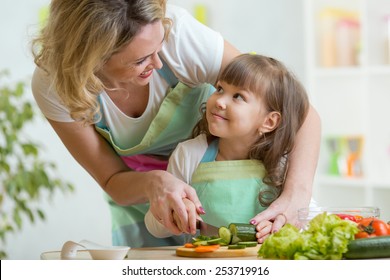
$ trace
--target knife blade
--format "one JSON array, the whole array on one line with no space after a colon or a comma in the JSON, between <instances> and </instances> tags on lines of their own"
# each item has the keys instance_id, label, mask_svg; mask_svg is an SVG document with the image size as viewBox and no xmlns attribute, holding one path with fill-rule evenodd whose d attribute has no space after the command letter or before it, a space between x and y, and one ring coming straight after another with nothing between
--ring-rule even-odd
<instances>
[{"instance_id":1,"label":"knife blade","mask_svg":"<svg viewBox=\"0 0 390 280\"><path fill-rule=\"evenodd\" d=\"M206 236L219 236L218 231L219 231L219 227L216 227L212 225L206 223L202 221L198 220L197 223L197 229L201 230L200 231L200 234Z\"/></svg>"}]
</instances>

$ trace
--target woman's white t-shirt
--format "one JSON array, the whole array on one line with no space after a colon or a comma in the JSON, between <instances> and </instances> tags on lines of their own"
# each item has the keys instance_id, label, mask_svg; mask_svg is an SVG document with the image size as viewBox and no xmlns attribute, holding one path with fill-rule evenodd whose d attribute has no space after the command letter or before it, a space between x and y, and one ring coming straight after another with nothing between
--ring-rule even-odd
<instances>
[{"instance_id":1,"label":"woman's white t-shirt","mask_svg":"<svg viewBox=\"0 0 390 280\"><path fill-rule=\"evenodd\" d=\"M205 83L215 84L221 66L224 44L223 38L220 34L201 24L184 9L173 5L167 5L167 17L172 19L173 23L168 39L164 43L160 56L168 65L178 80L192 87ZM118 146L129 147L138 144L146 132L151 122L156 115L168 89L169 85L157 71L153 71L149 86L149 100L146 109L140 117L134 118L128 116L121 112L104 91L100 94L102 110L106 122L115 141ZM33 94L40 109L48 119L60 122L73 122L68 110L62 103L51 83L50 77L41 68L36 68L33 76L32 85Z\"/></svg>"}]
</instances>

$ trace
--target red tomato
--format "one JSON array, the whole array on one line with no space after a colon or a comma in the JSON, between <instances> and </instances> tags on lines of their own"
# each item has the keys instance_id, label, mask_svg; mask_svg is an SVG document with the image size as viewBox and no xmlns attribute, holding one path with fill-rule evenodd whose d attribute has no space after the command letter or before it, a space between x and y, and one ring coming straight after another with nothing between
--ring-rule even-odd
<instances>
[{"instance_id":1,"label":"red tomato","mask_svg":"<svg viewBox=\"0 0 390 280\"><path fill-rule=\"evenodd\" d=\"M373 234L368 234L368 233L364 231L360 231L356 234L355 235L355 239L359 239L363 238L374 237L377 235Z\"/></svg>"},{"instance_id":2,"label":"red tomato","mask_svg":"<svg viewBox=\"0 0 390 280\"><path fill-rule=\"evenodd\" d=\"M355 222L357 222L357 216L355 216L347 214L335 214L343 220L349 220Z\"/></svg>"},{"instance_id":3,"label":"red tomato","mask_svg":"<svg viewBox=\"0 0 390 280\"><path fill-rule=\"evenodd\" d=\"M358 227L360 231L355 236L356 239L360 238L373 237L375 236L390 235L389 229L389 225L385 222L379 219L375 218L364 218L358 222Z\"/></svg>"},{"instance_id":4,"label":"red tomato","mask_svg":"<svg viewBox=\"0 0 390 280\"><path fill-rule=\"evenodd\" d=\"M356 222L358 222L363 219L363 216L357 215L354 216L356 220Z\"/></svg>"}]
</instances>

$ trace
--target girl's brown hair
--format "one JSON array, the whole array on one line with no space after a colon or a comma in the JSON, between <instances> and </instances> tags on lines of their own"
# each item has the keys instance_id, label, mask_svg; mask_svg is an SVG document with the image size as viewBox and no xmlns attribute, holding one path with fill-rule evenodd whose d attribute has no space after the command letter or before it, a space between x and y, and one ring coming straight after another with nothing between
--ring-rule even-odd
<instances>
[{"instance_id":1,"label":"girl's brown hair","mask_svg":"<svg viewBox=\"0 0 390 280\"><path fill-rule=\"evenodd\" d=\"M242 54L234 59L224 70L219 78L219 80L234 86L246 89L254 93L258 93L266 105L268 112L279 112L281 117L279 124L273 131L263 134L254 145L250 148L249 155L250 159L256 159L262 161L266 170L266 174L262 181L273 188L274 192L269 200L269 192L261 192L259 195L259 200L262 205L267 206L282 193L289 160L289 155L293 150L297 133L304 121L310 106L307 94L304 88L296 78L281 62L269 57L260 55ZM204 112L201 120L194 129L193 136L205 133L209 139L216 138L209 133L206 117Z\"/></svg>"}]
</instances>

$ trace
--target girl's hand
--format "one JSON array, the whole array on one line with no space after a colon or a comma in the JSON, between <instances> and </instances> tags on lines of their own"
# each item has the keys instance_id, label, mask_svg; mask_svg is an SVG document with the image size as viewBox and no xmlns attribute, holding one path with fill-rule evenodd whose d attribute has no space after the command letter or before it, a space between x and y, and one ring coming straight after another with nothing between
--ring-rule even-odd
<instances>
[{"instance_id":1,"label":"girl's hand","mask_svg":"<svg viewBox=\"0 0 390 280\"><path fill-rule=\"evenodd\" d=\"M276 232L287 223L296 224L297 220L297 214L291 213L287 214L288 208L283 206L283 202L282 204L271 204L271 206L251 219L250 223L257 225L261 224L262 225L266 222L271 223L270 233L274 233ZM259 235L259 239L260 238L265 236ZM291 216L290 220L287 215ZM262 226L261 225L260 229L264 227ZM291 212L297 212L297 210ZM274 201L274 203L276 202L278 201Z\"/></svg>"},{"instance_id":2,"label":"girl's hand","mask_svg":"<svg viewBox=\"0 0 390 280\"><path fill-rule=\"evenodd\" d=\"M187 233L193 235L197 234L196 233L196 221L198 220L202 221L201 217L198 214L196 210L195 205L192 201L184 197L183 201L186 207L187 212L188 216L188 221L189 219L190 224L182 224L178 216L174 211L173 216L173 218L174 222L177 226L183 233Z\"/></svg>"},{"instance_id":3,"label":"girl's hand","mask_svg":"<svg viewBox=\"0 0 390 280\"><path fill-rule=\"evenodd\" d=\"M258 214L252 219L250 221L251 224L260 225L263 225L263 222L270 222L272 223L271 227L270 232L271 233L277 232L283 226L288 223L295 225L297 225L298 221L297 217L298 209L302 207L307 206L305 202L301 201L299 205L294 205L293 201L289 200L288 196L282 194L279 198L274 201L267 209L262 212ZM265 235L259 234L259 238L265 237ZM260 229L264 227L260 226Z\"/></svg>"},{"instance_id":4,"label":"girl's hand","mask_svg":"<svg viewBox=\"0 0 390 280\"><path fill-rule=\"evenodd\" d=\"M258 214L252 219L250 221L251 224L258 224L264 220L273 222L271 232L272 233L279 231L285 224L289 223L295 226L299 227L298 214L298 209L309 206L310 201L311 197L311 193L305 192L301 192L300 194L296 192L292 193L284 189L281 195L274 201L271 204L267 209L262 212Z\"/></svg>"},{"instance_id":5,"label":"girl's hand","mask_svg":"<svg viewBox=\"0 0 390 280\"><path fill-rule=\"evenodd\" d=\"M273 223L272 222L267 220L263 220L256 225L256 232L257 230L256 237L259 244L263 243L264 241L271 233Z\"/></svg>"},{"instance_id":6,"label":"girl's hand","mask_svg":"<svg viewBox=\"0 0 390 280\"><path fill-rule=\"evenodd\" d=\"M174 218L179 225L186 225L186 232L196 232L196 215L193 214L193 211L188 212L183 200L186 198L192 202L196 210L196 212L202 214L204 211L195 190L192 187L165 171L154 170L148 173L155 178L151 179L152 185L145 191L150 203L150 210L157 220L176 236L183 232L174 221L173 214L175 213L176 217Z\"/></svg>"}]
</instances>

